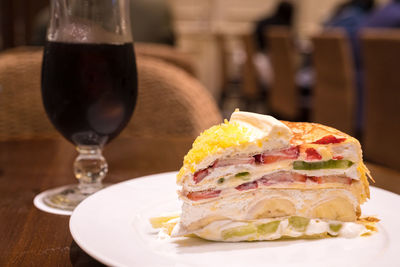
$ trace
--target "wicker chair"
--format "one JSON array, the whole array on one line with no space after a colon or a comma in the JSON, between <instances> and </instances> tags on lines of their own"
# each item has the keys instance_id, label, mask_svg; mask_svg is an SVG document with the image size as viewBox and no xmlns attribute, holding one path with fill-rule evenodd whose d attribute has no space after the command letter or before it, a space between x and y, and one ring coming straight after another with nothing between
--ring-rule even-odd
<instances>
[{"instance_id":1,"label":"wicker chair","mask_svg":"<svg viewBox=\"0 0 400 267\"><path fill-rule=\"evenodd\" d=\"M60 137L49 121L44 110L41 97L40 82L41 65L43 52L41 48L35 48L22 47L13 49L0 53L0 85L1 89L0 94L0 141L37 138L56 138Z\"/></svg>"},{"instance_id":2,"label":"wicker chair","mask_svg":"<svg viewBox=\"0 0 400 267\"><path fill-rule=\"evenodd\" d=\"M353 60L348 41L344 32L340 30L331 30L318 34L312 38L314 49L313 57L316 74L316 85L314 89L313 104L313 113L312 120L323 124L330 125L351 135L355 135L355 94L356 90L355 85L355 77Z\"/></svg>"},{"instance_id":3,"label":"wicker chair","mask_svg":"<svg viewBox=\"0 0 400 267\"><path fill-rule=\"evenodd\" d=\"M394 169L400 170L400 159L399 155L400 141L399 137L400 129L400 77L399 73L400 55L400 30L377 30L368 29L361 33L365 73L366 91L365 103L366 111L364 129L363 142L365 155L368 160L374 162L387 166Z\"/></svg>"},{"instance_id":4,"label":"wicker chair","mask_svg":"<svg viewBox=\"0 0 400 267\"><path fill-rule=\"evenodd\" d=\"M213 99L206 89L194 78L179 68L159 60L138 56L139 88L139 96L134 116L124 131L123 136L158 136L187 137L194 138L203 130L216 123L221 122L221 116ZM39 138L60 138L61 136L50 123L45 113L41 100L40 77L43 50L39 48L24 47L5 51L0 54L0 141Z\"/></svg>"},{"instance_id":5,"label":"wicker chair","mask_svg":"<svg viewBox=\"0 0 400 267\"><path fill-rule=\"evenodd\" d=\"M196 72L195 69L194 64L191 57L183 52L171 46L159 44L149 43L143 43L137 42L139 43L135 43L135 51L138 56L145 56L159 59L176 66L184 70L191 75L196 76Z\"/></svg>"},{"instance_id":6,"label":"wicker chair","mask_svg":"<svg viewBox=\"0 0 400 267\"><path fill-rule=\"evenodd\" d=\"M157 59L139 56L137 60L138 65L139 89L138 102L134 114L130 123L123 133L124 135L157 136L164 135L174 137L196 137L200 132L214 124L220 123L222 119L215 101L209 93L200 83L200 82L179 68Z\"/></svg>"}]
</instances>

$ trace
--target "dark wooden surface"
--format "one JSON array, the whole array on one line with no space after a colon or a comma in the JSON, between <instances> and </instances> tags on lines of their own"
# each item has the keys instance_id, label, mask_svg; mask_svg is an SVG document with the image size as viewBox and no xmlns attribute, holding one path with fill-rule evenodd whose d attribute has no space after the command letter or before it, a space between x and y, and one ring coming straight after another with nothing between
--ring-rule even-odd
<instances>
[{"instance_id":1,"label":"dark wooden surface","mask_svg":"<svg viewBox=\"0 0 400 267\"><path fill-rule=\"evenodd\" d=\"M0 143L0 266L102 266L97 262L88 256L74 243L69 230L69 217L49 214L38 210L33 206L33 198L40 192L47 189L75 182L72 171L72 164L76 154L72 145L62 140L42 140L38 141L19 141ZM144 138L120 139L111 143L104 151L109 164L109 174L105 181L115 183L148 174L177 170L180 166L184 155L190 147L193 140L186 139ZM376 181L375 185L400 194L400 173L377 165L368 164Z\"/></svg>"},{"instance_id":2,"label":"dark wooden surface","mask_svg":"<svg viewBox=\"0 0 400 267\"><path fill-rule=\"evenodd\" d=\"M75 244L69 231L69 216L64 216L49 214L36 209L33 205L33 198L39 193L47 189L76 182L72 170L72 164L77 154L72 145L62 140L42 140L40 141L24 141L0 143L0 266L93 266L100 265L88 256ZM190 147L193 140L185 139L162 139L134 138L130 139L117 139L106 147L104 154L109 164L109 174L104 181L115 183L148 174L177 170L180 166L184 155Z\"/></svg>"}]
</instances>

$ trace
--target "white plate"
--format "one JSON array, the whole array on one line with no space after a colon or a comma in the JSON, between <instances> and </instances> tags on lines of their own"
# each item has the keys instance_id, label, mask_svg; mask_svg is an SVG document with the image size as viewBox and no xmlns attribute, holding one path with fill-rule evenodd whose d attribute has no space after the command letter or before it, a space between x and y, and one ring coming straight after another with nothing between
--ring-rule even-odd
<instances>
[{"instance_id":1,"label":"white plate","mask_svg":"<svg viewBox=\"0 0 400 267\"><path fill-rule=\"evenodd\" d=\"M148 219L166 212L178 211L180 207L176 194L175 173L164 173L135 179L111 186L91 196L82 202L74 211L70 220L70 230L74 239L79 246L90 255L104 264L115 266L272 266L353 266L400 266L400 218L399 214L400 196L381 189L371 187L371 200L362 206L363 214L377 216L382 220L378 224L379 232L371 236L352 239L338 238L311 240L228 243L212 242L194 238L159 239L156 231L151 228Z\"/></svg>"}]
</instances>

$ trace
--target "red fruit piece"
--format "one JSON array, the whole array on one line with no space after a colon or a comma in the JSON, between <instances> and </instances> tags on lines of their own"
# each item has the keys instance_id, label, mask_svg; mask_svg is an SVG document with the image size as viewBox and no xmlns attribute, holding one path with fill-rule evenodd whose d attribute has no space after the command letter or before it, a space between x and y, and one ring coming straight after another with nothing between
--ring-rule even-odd
<instances>
[{"instance_id":1,"label":"red fruit piece","mask_svg":"<svg viewBox=\"0 0 400 267\"><path fill-rule=\"evenodd\" d=\"M256 163L263 163L263 158L262 154L258 154L253 156L255 160Z\"/></svg>"},{"instance_id":2,"label":"red fruit piece","mask_svg":"<svg viewBox=\"0 0 400 267\"><path fill-rule=\"evenodd\" d=\"M335 160L339 160L343 159L343 156L339 156L341 155L338 156L334 156L333 159Z\"/></svg>"},{"instance_id":3,"label":"red fruit piece","mask_svg":"<svg viewBox=\"0 0 400 267\"><path fill-rule=\"evenodd\" d=\"M209 173L209 169L207 168L208 169L204 169L199 171L194 174L193 179L195 183L196 184L202 181Z\"/></svg>"},{"instance_id":4,"label":"red fruit piece","mask_svg":"<svg viewBox=\"0 0 400 267\"><path fill-rule=\"evenodd\" d=\"M307 178L307 176L305 175L300 174L296 173L294 173L293 172L292 177L295 182L306 182Z\"/></svg>"},{"instance_id":5,"label":"red fruit piece","mask_svg":"<svg viewBox=\"0 0 400 267\"><path fill-rule=\"evenodd\" d=\"M219 195L221 192L221 190L216 190L208 189L210 190L206 190L200 191L190 192L187 194L187 198L194 201L211 198L219 196Z\"/></svg>"},{"instance_id":6,"label":"red fruit piece","mask_svg":"<svg viewBox=\"0 0 400 267\"><path fill-rule=\"evenodd\" d=\"M312 148L307 148L305 152L306 152L307 156L306 157L307 160L321 160L322 158L322 157L318 152L316 149Z\"/></svg>"},{"instance_id":7,"label":"red fruit piece","mask_svg":"<svg viewBox=\"0 0 400 267\"><path fill-rule=\"evenodd\" d=\"M308 176L308 180L309 179L314 182L316 183L320 183L318 184L322 183L321 177L313 176Z\"/></svg>"},{"instance_id":8,"label":"red fruit piece","mask_svg":"<svg viewBox=\"0 0 400 267\"><path fill-rule=\"evenodd\" d=\"M252 181L254 182L250 182L242 184L234 188L240 191L248 190L253 189L254 189L258 188L258 184L257 181Z\"/></svg>"},{"instance_id":9,"label":"red fruit piece","mask_svg":"<svg viewBox=\"0 0 400 267\"><path fill-rule=\"evenodd\" d=\"M281 160L290 159L296 159L299 155L299 148L298 146L294 146L294 147L276 152L268 153L263 154L262 156L261 163L266 164L276 162Z\"/></svg>"},{"instance_id":10,"label":"red fruit piece","mask_svg":"<svg viewBox=\"0 0 400 267\"><path fill-rule=\"evenodd\" d=\"M324 136L324 137L316 141L312 142L314 144L329 144L340 143L346 140L346 138L336 138L336 137L332 135L327 135L329 136Z\"/></svg>"}]
</instances>

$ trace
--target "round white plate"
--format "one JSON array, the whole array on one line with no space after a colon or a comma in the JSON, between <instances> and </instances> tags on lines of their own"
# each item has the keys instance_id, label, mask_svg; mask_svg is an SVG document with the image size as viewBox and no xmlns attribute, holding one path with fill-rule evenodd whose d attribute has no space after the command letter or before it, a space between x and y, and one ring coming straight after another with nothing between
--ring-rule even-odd
<instances>
[{"instance_id":1,"label":"round white plate","mask_svg":"<svg viewBox=\"0 0 400 267\"><path fill-rule=\"evenodd\" d=\"M164 213L178 211L180 207L176 193L175 177L176 172L153 175L134 179L111 186L91 196L82 202L74 211L70 220L70 230L74 239L79 246L90 255L104 264L115 266L240 266L322 266L326 267L333 266L400 266L400 218L399 214L400 196L381 189L371 187L371 200L362 206L363 215L374 215L382 220L378 224L379 232L369 237L360 237L352 239L338 238L311 240L300 240L228 243L206 241L198 238L175 238L159 239L156 230L152 229L148 219L153 216L159 216Z\"/></svg>"}]
</instances>

